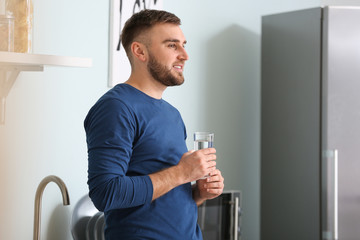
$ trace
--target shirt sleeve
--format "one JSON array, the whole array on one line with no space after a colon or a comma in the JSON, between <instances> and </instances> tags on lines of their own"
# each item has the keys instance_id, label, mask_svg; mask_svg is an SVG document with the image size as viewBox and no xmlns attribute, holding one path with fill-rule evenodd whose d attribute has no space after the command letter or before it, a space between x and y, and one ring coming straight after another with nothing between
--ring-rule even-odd
<instances>
[{"instance_id":1,"label":"shirt sleeve","mask_svg":"<svg viewBox=\"0 0 360 240\"><path fill-rule=\"evenodd\" d=\"M149 176L126 176L132 152L132 146L134 141L136 129L136 123L134 115L120 100L114 99L108 99L106 100L100 100L89 112L84 123L88 148L88 177L89 195L96 207L101 211L106 211L116 209L134 207L152 202L153 188L151 180Z\"/></svg>"}]
</instances>

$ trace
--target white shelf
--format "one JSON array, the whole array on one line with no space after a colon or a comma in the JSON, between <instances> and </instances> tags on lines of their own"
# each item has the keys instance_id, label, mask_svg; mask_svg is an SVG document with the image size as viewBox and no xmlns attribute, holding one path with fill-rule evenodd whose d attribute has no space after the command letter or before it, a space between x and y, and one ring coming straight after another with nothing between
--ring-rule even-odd
<instances>
[{"instance_id":1,"label":"white shelf","mask_svg":"<svg viewBox=\"0 0 360 240\"><path fill-rule=\"evenodd\" d=\"M50 66L75 67L83 67L85 68L92 67L92 59L90 58L69 57L65 56L60 56L37 54L6 52L0 51L0 124L4 124L5 120L5 112L6 98L14 83L17 77L21 71L43 71L45 65Z\"/></svg>"},{"instance_id":2,"label":"white shelf","mask_svg":"<svg viewBox=\"0 0 360 240\"><path fill-rule=\"evenodd\" d=\"M39 66L49 65L54 66L77 67L92 67L92 59L88 58L71 57L63 56L46 55L40 54L15 53L13 52L4 52L0 51L0 66L3 65L19 66L24 65Z\"/></svg>"}]
</instances>

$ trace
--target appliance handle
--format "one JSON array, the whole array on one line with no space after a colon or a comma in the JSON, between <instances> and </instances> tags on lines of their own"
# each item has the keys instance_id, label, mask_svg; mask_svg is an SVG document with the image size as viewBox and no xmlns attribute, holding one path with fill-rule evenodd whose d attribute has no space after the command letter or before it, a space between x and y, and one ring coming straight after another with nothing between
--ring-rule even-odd
<instances>
[{"instance_id":1,"label":"appliance handle","mask_svg":"<svg viewBox=\"0 0 360 240\"><path fill-rule=\"evenodd\" d=\"M338 151L336 148L334 151L334 239L337 240L338 240Z\"/></svg>"},{"instance_id":2,"label":"appliance handle","mask_svg":"<svg viewBox=\"0 0 360 240\"><path fill-rule=\"evenodd\" d=\"M234 217L234 240L238 240L238 232L239 216L239 197L235 197L235 201L234 212L235 216Z\"/></svg>"}]
</instances>

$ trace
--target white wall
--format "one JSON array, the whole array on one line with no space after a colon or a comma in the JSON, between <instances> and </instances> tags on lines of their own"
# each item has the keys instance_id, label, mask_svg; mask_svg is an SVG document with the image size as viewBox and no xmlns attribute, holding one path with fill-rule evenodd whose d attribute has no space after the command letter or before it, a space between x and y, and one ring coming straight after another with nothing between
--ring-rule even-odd
<instances>
[{"instance_id":1,"label":"white wall","mask_svg":"<svg viewBox=\"0 0 360 240\"><path fill-rule=\"evenodd\" d=\"M106 91L109 5L108 1L68 0L60 1L34 0L34 53L57 55L85 57L93 57L93 68L79 68L45 67L44 72L22 72L10 92L7 99L6 124L0 127L0 186L1 198L0 239L18 240L32 238L33 231L34 199L37 186L45 176L53 174L63 179L69 190L71 205L63 208L60 191L53 182L44 190L42 210L42 239L60 240L71 239L69 227L71 211L78 199L87 192L87 152L83 127L83 120L90 107L101 94Z\"/></svg>"},{"instance_id":2,"label":"white wall","mask_svg":"<svg viewBox=\"0 0 360 240\"><path fill-rule=\"evenodd\" d=\"M69 227L71 212L75 204L87 191L87 156L83 120L87 112L94 102L107 90L108 42L108 20L109 2L92 0L60 1L34 0L35 13L34 36L34 53L87 57L93 58L94 67L87 69L52 67L46 67L44 72L27 72L21 73L7 99L6 124L0 127L0 184L1 198L0 239L31 239L33 230L33 208L35 192L38 184L45 176L53 174L62 178L68 187L71 203L69 207L62 207L60 191L53 182L45 190L43 198L42 229L42 239L71 239ZM164 1L164 9L173 12L182 18L182 28L188 40L187 48L190 58L185 68L186 83L180 87L167 89L164 97L181 111L188 130L188 146L192 147L192 133L197 130L211 130L215 132L215 141L218 152L218 166L223 172L227 189L240 189L243 193L243 240L259 240L260 170L260 52L261 15L325 5L327 1L309 0L304 1L290 0L260 0L255 2L251 0L231 0L225 1L205 0L191 1L182 1Z\"/></svg>"}]
</instances>

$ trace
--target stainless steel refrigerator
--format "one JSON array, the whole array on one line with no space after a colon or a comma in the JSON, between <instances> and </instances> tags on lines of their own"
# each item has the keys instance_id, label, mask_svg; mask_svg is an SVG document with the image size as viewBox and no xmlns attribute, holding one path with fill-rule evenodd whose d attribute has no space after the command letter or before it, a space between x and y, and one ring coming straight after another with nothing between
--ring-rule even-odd
<instances>
[{"instance_id":1,"label":"stainless steel refrigerator","mask_svg":"<svg viewBox=\"0 0 360 240\"><path fill-rule=\"evenodd\" d=\"M360 60L360 8L328 6L264 16L262 18L262 39L261 140L261 240L314 240L325 239L360 240Z\"/></svg>"}]
</instances>

